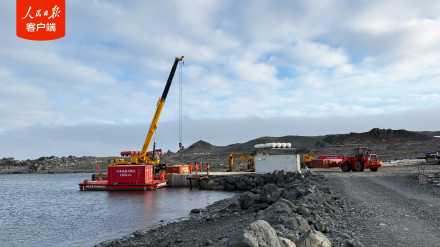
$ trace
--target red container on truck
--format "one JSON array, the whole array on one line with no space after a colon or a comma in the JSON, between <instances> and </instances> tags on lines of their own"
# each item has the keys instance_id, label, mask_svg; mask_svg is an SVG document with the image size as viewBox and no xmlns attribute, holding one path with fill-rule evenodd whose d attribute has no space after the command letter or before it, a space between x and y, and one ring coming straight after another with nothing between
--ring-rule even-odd
<instances>
[{"instance_id":1,"label":"red container on truck","mask_svg":"<svg viewBox=\"0 0 440 247\"><path fill-rule=\"evenodd\" d=\"M318 159L316 160L312 160L311 165L312 168L324 168L339 167L341 162L341 160L337 159Z\"/></svg>"}]
</instances>

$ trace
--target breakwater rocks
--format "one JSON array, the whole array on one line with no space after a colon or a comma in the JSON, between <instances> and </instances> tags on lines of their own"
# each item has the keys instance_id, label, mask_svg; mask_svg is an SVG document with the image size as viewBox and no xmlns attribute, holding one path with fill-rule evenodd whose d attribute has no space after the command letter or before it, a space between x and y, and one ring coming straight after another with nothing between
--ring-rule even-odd
<instances>
[{"instance_id":1,"label":"breakwater rocks","mask_svg":"<svg viewBox=\"0 0 440 247\"><path fill-rule=\"evenodd\" d=\"M63 157L49 156L51 157L40 157L39 159L31 160L16 160L13 158L4 158L0 159L0 174L15 173L50 173L79 172L91 172L96 171L97 162L100 161L102 162L106 160L106 158L100 158L88 156L78 157L73 156ZM102 169L106 169L107 165L102 165Z\"/></svg>"},{"instance_id":2,"label":"breakwater rocks","mask_svg":"<svg viewBox=\"0 0 440 247\"><path fill-rule=\"evenodd\" d=\"M288 173L277 171L271 174L262 175L254 174L240 176L212 177L201 182L201 189L225 189L232 190L242 189L246 191L236 195L232 198L223 200L209 206L205 209L193 210L190 214L190 219L161 226L149 230L136 232L132 235L116 240L100 244L100 246L280 246L319 247L338 246L363 246L350 230L350 225L346 224L345 204L327 187L322 185L325 177L309 173Z\"/></svg>"}]
</instances>

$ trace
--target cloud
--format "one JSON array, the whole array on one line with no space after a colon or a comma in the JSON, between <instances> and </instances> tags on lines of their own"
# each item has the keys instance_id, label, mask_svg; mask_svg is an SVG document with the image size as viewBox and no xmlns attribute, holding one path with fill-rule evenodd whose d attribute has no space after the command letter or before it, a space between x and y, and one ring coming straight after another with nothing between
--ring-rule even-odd
<instances>
[{"instance_id":1,"label":"cloud","mask_svg":"<svg viewBox=\"0 0 440 247\"><path fill-rule=\"evenodd\" d=\"M149 124L169 73L174 57L184 55L183 80L183 114L195 121L231 121L256 118L268 120L280 117L328 119L346 117L355 118L384 116L411 111L432 111L439 108L440 74L440 16L437 10L440 6L440 2L431 0L415 1L410 0L371 2L325 0L318 3L307 1L191 1L171 1L166 3L155 1L68 1L67 28L66 37L51 42L35 42L15 37L14 3L6 2L0 12L4 33L0 41L0 83L1 89L0 128L4 133L34 126L56 126L57 128L106 124L117 126L127 124ZM167 122L177 121L179 109L178 73L177 73L160 120ZM330 132L339 129L340 123L330 122L326 127ZM395 126L400 122L393 119Z\"/></svg>"},{"instance_id":2,"label":"cloud","mask_svg":"<svg viewBox=\"0 0 440 247\"><path fill-rule=\"evenodd\" d=\"M307 42L300 42L293 47L289 52L289 57L293 59L295 63L295 66L318 67L331 68L343 65L347 62L348 58L344 53L341 48L333 49L327 45L315 43Z\"/></svg>"},{"instance_id":3,"label":"cloud","mask_svg":"<svg viewBox=\"0 0 440 247\"><path fill-rule=\"evenodd\" d=\"M0 119L2 119L0 126L0 130L5 129L25 127L46 122L49 118L56 118L56 116L51 108L51 103L48 95L46 91L27 83L15 79L13 73L0 67L0 96L1 100L0 109Z\"/></svg>"},{"instance_id":4,"label":"cloud","mask_svg":"<svg viewBox=\"0 0 440 247\"><path fill-rule=\"evenodd\" d=\"M249 61L236 61L231 66L239 79L246 81L260 84L263 83L267 85L274 86L279 86L280 84L276 77L277 69L273 66L267 64L261 63L252 63Z\"/></svg>"}]
</instances>

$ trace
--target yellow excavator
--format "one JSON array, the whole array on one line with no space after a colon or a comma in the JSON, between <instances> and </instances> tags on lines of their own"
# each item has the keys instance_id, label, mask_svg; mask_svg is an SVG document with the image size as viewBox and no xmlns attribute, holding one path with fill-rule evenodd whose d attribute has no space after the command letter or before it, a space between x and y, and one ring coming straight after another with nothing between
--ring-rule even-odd
<instances>
[{"instance_id":1,"label":"yellow excavator","mask_svg":"<svg viewBox=\"0 0 440 247\"><path fill-rule=\"evenodd\" d=\"M123 159L116 159L109 161L108 166L124 165L133 164L154 164L158 164L160 161L158 153L155 149L155 143L154 143L152 152L147 151L158 125L159 118L164 105L177 67L179 62L183 61L184 56L179 57L181 58L176 57L170 73L162 95L159 99L157 103L156 111L155 113L142 149L141 151L127 151L121 152L121 156L131 156L131 161L126 161Z\"/></svg>"},{"instance_id":2,"label":"yellow excavator","mask_svg":"<svg viewBox=\"0 0 440 247\"><path fill-rule=\"evenodd\" d=\"M229 153L229 172L232 172L233 166L234 157L235 158L248 159L248 162L247 169L253 171L251 170L255 170L255 163L253 157L249 155L237 153Z\"/></svg>"},{"instance_id":3,"label":"yellow excavator","mask_svg":"<svg viewBox=\"0 0 440 247\"><path fill-rule=\"evenodd\" d=\"M312 156L308 154L303 154L302 158L301 167L302 168L307 168L305 167L311 168L312 159L313 160L314 160L313 156Z\"/></svg>"}]
</instances>

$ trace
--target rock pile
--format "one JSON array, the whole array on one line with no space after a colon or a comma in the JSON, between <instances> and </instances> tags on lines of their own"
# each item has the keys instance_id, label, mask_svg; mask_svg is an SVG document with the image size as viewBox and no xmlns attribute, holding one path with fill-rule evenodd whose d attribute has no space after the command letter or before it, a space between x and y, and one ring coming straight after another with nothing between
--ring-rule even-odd
<instances>
[{"instance_id":1,"label":"rock pile","mask_svg":"<svg viewBox=\"0 0 440 247\"><path fill-rule=\"evenodd\" d=\"M51 157L40 157L39 159L31 160L24 160L20 161L13 158L4 158L0 160L0 173L34 173L57 172L90 172L95 171L97 162L100 161L102 162L106 160L105 158L100 158L88 156L78 157L73 156L63 157L49 156ZM102 165L100 168L106 169L106 165Z\"/></svg>"},{"instance_id":2,"label":"rock pile","mask_svg":"<svg viewBox=\"0 0 440 247\"><path fill-rule=\"evenodd\" d=\"M333 195L328 187L322 186L320 182L325 177L308 173L304 174L280 171L275 171L274 173L265 175L253 174L242 176L233 176L213 177L201 181L200 189L243 190L247 190L238 197L238 203L229 205L229 213L236 214L255 214L255 221L244 229L229 238L224 245L230 246L331 246L330 238L341 246L362 246L359 242L351 237L350 233L340 229L341 225L340 219L336 216L344 206L337 197Z\"/></svg>"},{"instance_id":3,"label":"rock pile","mask_svg":"<svg viewBox=\"0 0 440 247\"><path fill-rule=\"evenodd\" d=\"M279 171L269 174L261 175L253 174L238 176L213 177L200 182L203 189L224 189L231 190L241 189L245 191L233 197L215 203L203 209L195 209L191 211L189 219L134 233L121 239L118 239L103 243L97 246L117 247L126 246L246 246L318 247L341 246L347 247L363 246L353 232L349 231L352 225L347 223L346 206L328 187L324 186L325 177L311 173L306 174Z\"/></svg>"}]
</instances>

